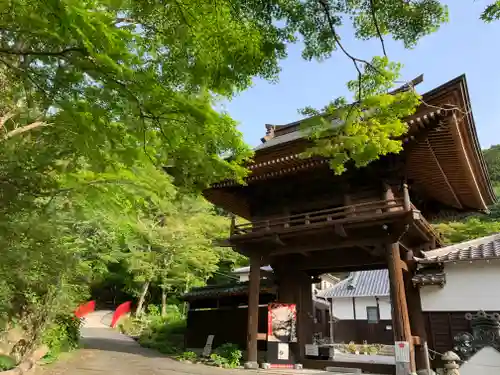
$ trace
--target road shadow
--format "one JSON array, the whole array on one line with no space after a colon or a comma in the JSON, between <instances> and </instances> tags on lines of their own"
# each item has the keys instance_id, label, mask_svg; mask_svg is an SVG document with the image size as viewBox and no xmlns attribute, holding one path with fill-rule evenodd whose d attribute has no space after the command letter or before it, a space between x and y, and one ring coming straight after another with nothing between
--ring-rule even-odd
<instances>
[{"instance_id":1,"label":"road shadow","mask_svg":"<svg viewBox=\"0 0 500 375\"><path fill-rule=\"evenodd\" d=\"M154 358L168 358L167 356L151 349L142 347L133 339L127 336L123 335L108 328L82 328L82 334L81 343L84 349L91 349L96 350L116 352L139 355Z\"/></svg>"}]
</instances>

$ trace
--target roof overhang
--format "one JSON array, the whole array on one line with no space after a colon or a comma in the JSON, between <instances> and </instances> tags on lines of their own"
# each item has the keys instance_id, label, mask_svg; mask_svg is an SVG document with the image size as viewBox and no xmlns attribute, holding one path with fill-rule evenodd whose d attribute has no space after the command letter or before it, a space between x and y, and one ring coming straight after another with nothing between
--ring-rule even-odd
<instances>
[{"instance_id":1,"label":"roof overhang","mask_svg":"<svg viewBox=\"0 0 500 375\"><path fill-rule=\"evenodd\" d=\"M404 148L407 160L407 175L426 196L453 208L463 211L486 211L488 206L496 202L496 198L479 144L469 98L465 76L462 75L422 95L422 104L414 115L406 119L409 129L404 141ZM248 167L251 173L246 179L247 184L275 178L313 168L325 168L328 160L321 158L302 159L301 154L310 142L299 130L300 121L282 126L267 125L266 147L258 147L252 163ZM249 217L249 206L246 200L245 187L240 185L235 181L221 181L205 191L205 195L212 203L225 207L231 207L231 211L242 217Z\"/></svg>"},{"instance_id":2,"label":"roof overhang","mask_svg":"<svg viewBox=\"0 0 500 375\"><path fill-rule=\"evenodd\" d=\"M460 243L434 250L424 252L425 258L420 258L416 257L415 259L418 264L422 266L428 265L449 263L493 260L500 259L500 233Z\"/></svg>"}]
</instances>

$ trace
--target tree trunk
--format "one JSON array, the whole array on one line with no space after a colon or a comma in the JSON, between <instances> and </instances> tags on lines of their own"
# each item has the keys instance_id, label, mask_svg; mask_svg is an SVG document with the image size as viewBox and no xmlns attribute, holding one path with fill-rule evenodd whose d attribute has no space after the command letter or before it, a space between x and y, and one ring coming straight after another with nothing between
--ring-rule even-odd
<instances>
[{"instance_id":1,"label":"tree trunk","mask_svg":"<svg viewBox=\"0 0 500 375\"><path fill-rule=\"evenodd\" d=\"M162 302L161 309L161 315L162 317L166 317L167 313L167 296L166 289L163 285L162 287L162 294L161 298Z\"/></svg>"},{"instance_id":2,"label":"tree trunk","mask_svg":"<svg viewBox=\"0 0 500 375\"><path fill-rule=\"evenodd\" d=\"M186 282L185 289L184 293L187 293L189 290L189 274L187 274L186 278ZM183 307L183 315L186 316L187 314L188 303L185 301L184 300Z\"/></svg>"},{"instance_id":3,"label":"tree trunk","mask_svg":"<svg viewBox=\"0 0 500 375\"><path fill-rule=\"evenodd\" d=\"M140 316L142 314L145 300L148 290L149 289L150 281L146 281L143 285L143 287L138 303L136 311L136 316Z\"/></svg>"}]
</instances>

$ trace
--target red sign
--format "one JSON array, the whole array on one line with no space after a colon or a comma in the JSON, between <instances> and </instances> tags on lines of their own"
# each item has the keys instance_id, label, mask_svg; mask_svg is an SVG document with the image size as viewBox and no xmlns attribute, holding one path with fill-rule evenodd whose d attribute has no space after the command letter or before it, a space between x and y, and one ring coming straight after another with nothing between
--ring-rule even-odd
<instances>
[{"instance_id":1,"label":"red sign","mask_svg":"<svg viewBox=\"0 0 500 375\"><path fill-rule=\"evenodd\" d=\"M296 304L273 303L268 305L268 341L280 342L285 343L297 341L296 334Z\"/></svg>"}]
</instances>

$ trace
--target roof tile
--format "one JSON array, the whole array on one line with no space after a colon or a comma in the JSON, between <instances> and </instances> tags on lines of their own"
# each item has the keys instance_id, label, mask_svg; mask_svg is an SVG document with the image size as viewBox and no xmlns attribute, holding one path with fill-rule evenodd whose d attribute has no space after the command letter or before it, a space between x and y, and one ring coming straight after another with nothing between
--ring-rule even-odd
<instances>
[{"instance_id":1,"label":"roof tile","mask_svg":"<svg viewBox=\"0 0 500 375\"><path fill-rule=\"evenodd\" d=\"M469 241L426 252L424 258L416 258L417 262L421 264L443 263L450 262L471 261L493 259L500 259L500 233L498 233L493 235L476 239Z\"/></svg>"},{"instance_id":2,"label":"roof tile","mask_svg":"<svg viewBox=\"0 0 500 375\"><path fill-rule=\"evenodd\" d=\"M388 269L381 269L383 270L364 271L354 272L350 274L348 278L340 282L333 287L325 290L318 293L318 297L330 299L333 298L356 297L362 297L371 296L376 297L389 296L389 284Z\"/></svg>"}]
</instances>

